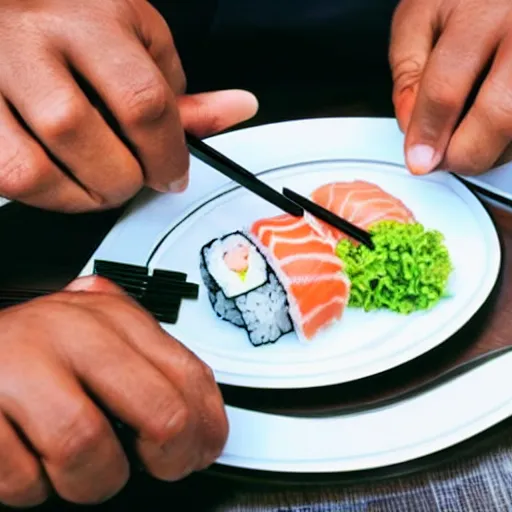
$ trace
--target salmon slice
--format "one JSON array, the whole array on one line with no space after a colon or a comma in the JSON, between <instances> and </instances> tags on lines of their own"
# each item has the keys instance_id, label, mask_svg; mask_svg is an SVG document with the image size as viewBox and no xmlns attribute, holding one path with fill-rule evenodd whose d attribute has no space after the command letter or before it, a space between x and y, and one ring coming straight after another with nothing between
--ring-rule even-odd
<instances>
[{"instance_id":1,"label":"salmon slice","mask_svg":"<svg viewBox=\"0 0 512 512\"><path fill-rule=\"evenodd\" d=\"M273 268L287 294L291 319L292 317L298 337L309 341L319 332L341 318L348 300L350 291L350 281L344 272L341 260L335 255L333 244L318 234L304 218L298 218L285 214L274 217L258 220L250 228L250 235L266 256L269 263Z\"/></svg>"},{"instance_id":2,"label":"salmon slice","mask_svg":"<svg viewBox=\"0 0 512 512\"><path fill-rule=\"evenodd\" d=\"M396 221L402 223L410 223L415 221L414 216L404 203L375 184L360 180L349 182L330 183L317 188L311 195L311 200L328 210L363 229L367 230L372 225L380 221ZM329 225L317 219L312 219L308 216L310 223L319 231L330 239L334 243L346 237L344 233Z\"/></svg>"}]
</instances>

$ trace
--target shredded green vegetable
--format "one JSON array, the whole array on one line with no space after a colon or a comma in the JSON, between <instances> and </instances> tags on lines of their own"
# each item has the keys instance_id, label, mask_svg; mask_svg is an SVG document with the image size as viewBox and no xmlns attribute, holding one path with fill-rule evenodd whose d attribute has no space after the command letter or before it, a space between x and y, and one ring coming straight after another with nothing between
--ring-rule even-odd
<instances>
[{"instance_id":1,"label":"shredded green vegetable","mask_svg":"<svg viewBox=\"0 0 512 512\"><path fill-rule=\"evenodd\" d=\"M357 246L347 239L340 241L335 252L345 264L345 270L352 284L348 306L362 308L366 311L385 308L404 315L415 311L431 309L442 298L446 297L448 280L453 268L442 234L434 230L426 230L420 223L404 224L392 221L382 221L369 228L375 247L374 251L361 244Z\"/></svg>"}]
</instances>

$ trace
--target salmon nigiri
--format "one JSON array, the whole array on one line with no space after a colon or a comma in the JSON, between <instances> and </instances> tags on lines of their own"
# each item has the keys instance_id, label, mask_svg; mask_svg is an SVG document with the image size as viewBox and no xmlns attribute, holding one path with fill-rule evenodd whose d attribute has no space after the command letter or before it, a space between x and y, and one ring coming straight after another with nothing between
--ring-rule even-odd
<instances>
[{"instance_id":1,"label":"salmon nigiri","mask_svg":"<svg viewBox=\"0 0 512 512\"><path fill-rule=\"evenodd\" d=\"M310 196L312 201L326 209L365 230L380 221L394 221L405 224L415 222L414 216L404 203L375 184L360 180L349 182L340 182L326 184L314 190ZM311 224L326 236L330 238L332 242L337 242L347 236L335 228L321 221L310 219Z\"/></svg>"},{"instance_id":2,"label":"salmon nigiri","mask_svg":"<svg viewBox=\"0 0 512 512\"><path fill-rule=\"evenodd\" d=\"M341 318L348 300L350 291L350 282L343 270L343 262L335 255L333 243L318 234L304 218L298 218L286 214L259 220L250 227L250 232L255 241L262 249L286 291L292 320L299 337L310 340L319 332Z\"/></svg>"}]
</instances>

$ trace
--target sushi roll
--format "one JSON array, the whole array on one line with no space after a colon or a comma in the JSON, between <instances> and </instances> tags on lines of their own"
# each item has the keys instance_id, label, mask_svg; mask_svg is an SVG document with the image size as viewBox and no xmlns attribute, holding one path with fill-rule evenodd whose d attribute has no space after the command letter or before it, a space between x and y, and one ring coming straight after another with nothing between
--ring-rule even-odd
<instances>
[{"instance_id":1,"label":"sushi roll","mask_svg":"<svg viewBox=\"0 0 512 512\"><path fill-rule=\"evenodd\" d=\"M255 346L273 343L294 329L288 313L288 305L284 289L260 251L243 232L234 232L211 241L200 250L200 271L213 309L219 318L245 330L251 343Z\"/></svg>"}]
</instances>

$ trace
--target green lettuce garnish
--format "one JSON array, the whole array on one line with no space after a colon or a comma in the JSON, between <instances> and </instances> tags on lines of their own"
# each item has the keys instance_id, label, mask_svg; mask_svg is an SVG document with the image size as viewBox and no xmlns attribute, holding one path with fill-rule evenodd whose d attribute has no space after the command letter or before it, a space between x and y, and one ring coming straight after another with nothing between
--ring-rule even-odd
<instances>
[{"instance_id":1,"label":"green lettuce garnish","mask_svg":"<svg viewBox=\"0 0 512 512\"><path fill-rule=\"evenodd\" d=\"M336 249L336 254L345 264L345 271L351 281L350 307L362 308L367 311L385 308L398 313L407 314L417 311L430 309L442 298L446 297L448 280L453 268L443 235L435 230L426 230L420 223L404 224L392 221L381 221L369 228L376 249L372 250L362 244L356 245L348 239L340 241Z\"/></svg>"}]
</instances>

